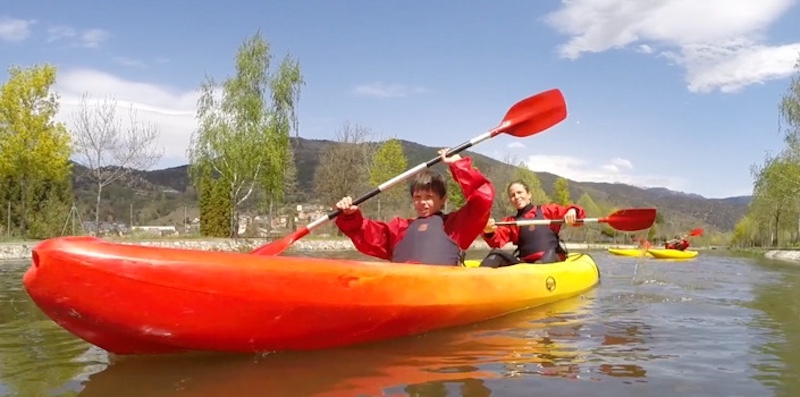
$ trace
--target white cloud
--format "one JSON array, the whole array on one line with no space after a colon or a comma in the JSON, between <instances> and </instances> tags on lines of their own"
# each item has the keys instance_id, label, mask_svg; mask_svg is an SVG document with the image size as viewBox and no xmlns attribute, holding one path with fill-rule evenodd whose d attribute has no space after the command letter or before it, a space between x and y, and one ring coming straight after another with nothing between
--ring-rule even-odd
<instances>
[{"instance_id":1,"label":"white cloud","mask_svg":"<svg viewBox=\"0 0 800 397\"><path fill-rule=\"evenodd\" d=\"M621 183L643 187L656 187L660 186L679 191L683 188L685 182L684 178L656 175L644 175L635 173L633 165L628 159L616 157L603 164L593 164L582 158L560 155L530 155L527 164L530 169L537 172L547 172L579 182L596 182Z\"/></svg>"},{"instance_id":2,"label":"white cloud","mask_svg":"<svg viewBox=\"0 0 800 397\"><path fill-rule=\"evenodd\" d=\"M0 39L3 40L13 42L23 41L30 36L31 26L37 21L33 20L16 19L5 17L0 17Z\"/></svg>"},{"instance_id":3,"label":"white cloud","mask_svg":"<svg viewBox=\"0 0 800 397\"><path fill-rule=\"evenodd\" d=\"M64 40L69 40L72 45L88 48L97 48L103 42L108 40L111 36L110 32L100 29L90 29L80 32L72 26L54 26L47 30L48 36L46 40L47 43L51 43Z\"/></svg>"},{"instance_id":4,"label":"white cloud","mask_svg":"<svg viewBox=\"0 0 800 397\"><path fill-rule=\"evenodd\" d=\"M92 100L101 100L106 97L116 99L118 108L117 116L121 122L128 122L128 110L132 107L136 110L138 119L142 122L153 122L160 127L160 144L164 146L164 157L158 167L179 165L186 163L186 152L191 134L197 127L195 116L196 102L199 97L199 91L180 91L154 84L130 81L99 71L88 69L78 69L65 72L60 75L54 89L60 96L60 110L56 120L72 125L71 114L79 110L81 97L86 91Z\"/></svg>"},{"instance_id":5,"label":"white cloud","mask_svg":"<svg viewBox=\"0 0 800 397\"><path fill-rule=\"evenodd\" d=\"M560 49L561 56L575 60L585 53L601 52L636 45L635 50L642 53L663 55L685 68L689 91L708 92L717 89L723 92L734 92L748 85L785 77L791 74L800 50L800 42L772 46L766 43L766 30L798 0L669 0L655 1L633 0L562 0L562 8L546 17L547 23L571 38Z\"/></svg>"},{"instance_id":6,"label":"white cloud","mask_svg":"<svg viewBox=\"0 0 800 397\"><path fill-rule=\"evenodd\" d=\"M525 146L523 143L516 141L514 141L510 143L506 146L510 149L519 148L525 148Z\"/></svg>"},{"instance_id":7,"label":"white cloud","mask_svg":"<svg viewBox=\"0 0 800 397\"><path fill-rule=\"evenodd\" d=\"M419 94L424 93L427 91L424 87L414 86L409 86L400 84L377 82L357 86L353 89L353 93L357 95L383 98L400 97L404 97L413 94Z\"/></svg>"},{"instance_id":8,"label":"white cloud","mask_svg":"<svg viewBox=\"0 0 800 397\"><path fill-rule=\"evenodd\" d=\"M125 66L136 67L143 67L145 66L144 62L138 59L126 57L118 56L113 58L114 61L120 64Z\"/></svg>"}]
</instances>

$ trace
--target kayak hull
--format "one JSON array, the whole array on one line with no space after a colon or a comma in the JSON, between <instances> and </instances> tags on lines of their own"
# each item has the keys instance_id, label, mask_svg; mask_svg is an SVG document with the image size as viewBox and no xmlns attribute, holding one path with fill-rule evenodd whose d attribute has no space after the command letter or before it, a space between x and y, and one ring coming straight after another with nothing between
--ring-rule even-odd
<instances>
[{"instance_id":1,"label":"kayak hull","mask_svg":"<svg viewBox=\"0 0 800 397\"><path fill-rule=\"evenodd\" d=\"M647 257L653 257L648 251L646 251L639 249L632 249L612 248L608 248L608 252L615 255L619 256L638 257L646 256Z\"/></svg>"},{"instance_id":2,"label":"kayak hull","mask_svg":"<svg viewBox=\"0 0 800 397\"><path fill-rule=\"evenodd\" d=\"M684 251L672 249L654 249L652 248L648 250L648 253L657 259L688 259L695 258L699 253L698 251L684 250Z\"/></svg>"},{"instance_id":3,"label":"kayak hull","mask_svg":"<svg viewBox=\"0 0 800 397\"><path fill-rule=\"evenodd\" d=\"M413 335L437 329L481 321L571 297L593 288L599 281L599 270L589 254L573 254L568 262L544 265L522 264L498 269L424 265L288 256L259 256L245 253L192 250L112 243L92 237L62 237L44 241L33 249L31 266L22 278L25 289L40 310L63 328L88 342L115 354L162 354L192 351L254 352L323 349Z\"/></svg>"}]
</instances>

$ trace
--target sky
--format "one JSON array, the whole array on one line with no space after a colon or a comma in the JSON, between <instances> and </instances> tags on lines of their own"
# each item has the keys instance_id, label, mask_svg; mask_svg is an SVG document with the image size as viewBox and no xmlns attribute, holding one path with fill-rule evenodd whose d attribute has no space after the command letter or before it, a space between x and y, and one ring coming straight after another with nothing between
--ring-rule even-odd
<instances>
[{"instance_id":1,"label":"sky","mask_svg":"<svg viewBox=\"0 0 800 397\"><path fill-rule=\"evenodd\" d=\"M578 181L617 182L650 187L663 187L713 198L751 194L750 166L782 148L778 105L788 86L800 53L799 0L566 0L453 2L405 1L259 1L231 0L227 2L152 1L124 2L18 2L5 0L0 8L0 60L4 67L51 63L59 69L54 89L60 96L59 120L70 126L81 96L115 99L122 119L133 106L141 120L158 124L165 155L154 169L185 164L190 135L196 128L195 112L199 86L207 74L220 81L234 73L234 54L244 40L260 31L270 43L276 65L288 53L299 61L306 81L298 107L300 137L331 140L346 121L374 130L376 139L394 137L436 147L453 147L497 126L513 103L553 87L562 90L568 106L568 119L545 132L523 139L500 135L472 149L500 160L513 157L537 171L546 171ZM8 78L6 69L0 71L0 82Z\"/></svg>"}]
</instances>

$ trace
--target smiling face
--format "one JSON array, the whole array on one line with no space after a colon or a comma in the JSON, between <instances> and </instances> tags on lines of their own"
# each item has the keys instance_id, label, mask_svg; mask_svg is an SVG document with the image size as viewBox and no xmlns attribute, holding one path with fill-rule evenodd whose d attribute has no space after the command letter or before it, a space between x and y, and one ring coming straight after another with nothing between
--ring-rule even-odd
<instances>
[{"instance_id":1,"label":"smiling face","mask_svg":"<svg viewBox=\"0 0 800 397\"><path fill-rule=\"evenodd\" d=\"M509 199L512 204L516 209L521 209L530 204L531 197L530 193L526 187L520 183L512 183L508 189L508 193Z\"/></svg>"},{"instance_id":2,"label":"smiling face","mask_svg":"<svg viewBox=\"0 0 800 397\"><path fill-rule=\"evenodd\" d=\"M435 192L431 190L427 190L419 189L414 192L412 196L413 205L418 217L428 217L440 211L443 207L446 199L440 196Z\"/></svg>"}]
</instances>

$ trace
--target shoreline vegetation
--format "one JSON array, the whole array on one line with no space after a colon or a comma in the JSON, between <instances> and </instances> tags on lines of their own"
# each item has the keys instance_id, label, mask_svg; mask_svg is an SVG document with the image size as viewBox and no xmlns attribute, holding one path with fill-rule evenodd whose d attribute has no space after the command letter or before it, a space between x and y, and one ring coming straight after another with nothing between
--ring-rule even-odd
<instances>
[{"instance_id":1,"label":"shoreline vegetation","mask_svg":"<svg viewBox=\"0 0 800 397\"><path fill-rule=\"evenodd\" d=\"M221 251L248 252L260 245L270 241L262 238L211 238L203 237L189 238L167 237L165 238L103 238L103 240L116 243L211 251ZM331 251L356 251L350 239L342 237L308 237L297 241L289 247L288 252ZM31 240L4 241L0 240L0 261L11 261L24 260L30 258L32 248L41 241ZM605 243L586 243L570 242L565 244L569 251L597 250L605 250L609 248L636 248L636 245ZM481 240L476 240L471 246L470 250L489 250L488 245ZM691 247L691 250L707 250L728 249L725 247L701 247ZM514 245L508 244L505 249L513 249Z\"/></svg>"}]
</instances>

